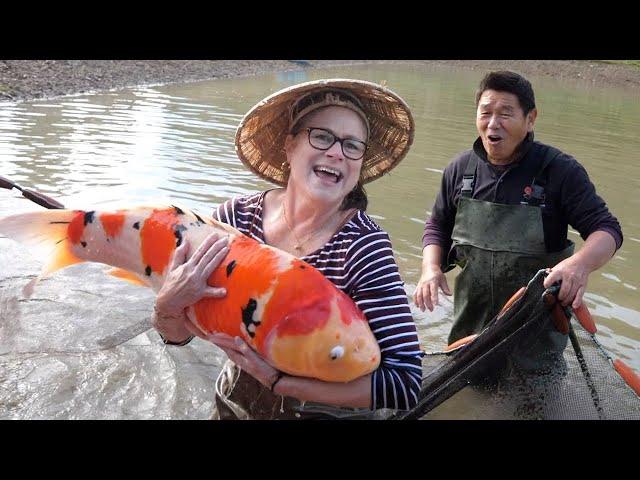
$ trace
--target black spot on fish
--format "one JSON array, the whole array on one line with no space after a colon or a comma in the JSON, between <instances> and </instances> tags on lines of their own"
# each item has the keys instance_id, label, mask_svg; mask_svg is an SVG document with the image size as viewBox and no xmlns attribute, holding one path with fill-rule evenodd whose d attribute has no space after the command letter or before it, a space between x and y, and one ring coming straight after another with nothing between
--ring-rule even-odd
<instances>
[{"instance_id":1,"label":"black spot on fish","mask_svg":"<svg viewBox=\"0 0 640 480\"><path fill-rule=\"evenodd\" d=\"M226 270L227 277L229 277L235 268L237 264L236 260L233 260L227 265Z\"/></svg>"},{"instance_id":2,"label":"black spot on fish","mask_svg":"<svg viewBox=\"0 0 640 480\"><path fill-rule=\"evenodd\" d=\"M147 266L145 270L145 274L148 276L151 276L152 270L150 266Z\"/></svg>"},{"instance_id":3,"label":"black spot on fish","mask_svg":"<svg viewBox=\"0 0 640 480\"><path fill-rule=\"evenodd\" d=\"M133 228L137 230L141 229L140 228L140 222L136 222L133 224Z\"/></svg>"},{"instance_id":4,"label":"black spot on fish","mask_svg":"<svg viewBox=\"0 0 640 480\"><path fill-rule=\"evenodd\" d=\"M184 213L184 211L178 207L172 205L172 206L175 210L178 215L183 215Z\"/></svg>"},{"instance_id":5,"label":"black spot on fish","mask_svg":"<svg viewBox=\"0 0 640 480\"><path fill-rule=\"evenodd\" d=\"M250 299L246 307L242 309L242 320L250 337L254 338L255 334L255 328L260 325L261 322L253 320L253 315L257 307L257 303L255 299Z\"/></svg>"},{"instance_id":6,"label":"black spot on fish","mask_svg":"<svg viewBox=\"0 0 640 480\"><path fill-rule=\"evenodd\" d=\"M177 239L176 246L176 248L180 246L183 240L183 237L182 232L186 231L187 227L181 224L177 224L174 228L174 234Z\"/></svg>"},{"instance_id":7,"label":"black spot on fish","mask_svg":"<svg viewBox=\"0 0 640 480\"><path fill-rule=\"evenodd\" d=\"M50 222L50 224L68 224L71 222L61 221L52 221L54 222Z\"/></svg>"},{"instance_id":8,"label":"black spot on fish","mask_svg":"<svg viewBox=\"0 0 640 480\"><path fill-rule=\"evenodd\" d=\"M299 268L302 269L306 269L306 266L302 265L300 265Z\"/></svg>"},{"instance_id":9,"label":"black spot on fish","mask_svg":"<svg viewBox=\"0 0 640 480\"><path fill-rule=\"evenodd\" d=\"M84 217L84 226L87 226L87 224L92 223L94 219L95 213L95 211L91 211L89 212L85 212Z\"/></svg>"},{"instance_id":10,"label":"black spot on fish","mask_svg":"<svg viewBox=\"0 0 640 480\"><path fill-rule=\"evenodd\" d=\"M81 243L82 247L86 247L87 246L87 242L83 241Z\"/></svg>"},{"instance_id":11,"label":"black spot on fish","mask_svg":"<svg viewBox=\"0 0 640 480\"><path fill-rule=\"evenodd\" d=\"M204 224L205 223L204 221L197 213L193 212L193 213L199 222Z\"/></svg>"}]
</instances>

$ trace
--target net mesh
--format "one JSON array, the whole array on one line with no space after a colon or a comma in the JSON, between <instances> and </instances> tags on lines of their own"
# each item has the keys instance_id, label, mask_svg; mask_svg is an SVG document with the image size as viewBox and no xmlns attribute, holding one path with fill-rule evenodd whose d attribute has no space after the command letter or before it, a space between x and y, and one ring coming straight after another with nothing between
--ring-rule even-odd
<instances>
[{"instance_id":1,"label":"net mesh","mask_svg":"<svg viewBox=\"0 0 640 480\"><path fill-rule=\"evenodd\" d=\"M578 322L572 321L568 335L563 335L555 329L549 310L543 299L545 273L541 270L530 282L524 294L501 316L494 318L475 340L451 353L435 352L425 355L423 360L424 376L418 405L411 411L396 414L395 419L428 419L447 418L470 419L591 419L623 420L640 419L640 398L614 368L611 357L594 336L585 330ZM454 402L456 406L453 411L450 407ZM454 395L457 400L448 402Z\"/></svg>"}]
</instances>

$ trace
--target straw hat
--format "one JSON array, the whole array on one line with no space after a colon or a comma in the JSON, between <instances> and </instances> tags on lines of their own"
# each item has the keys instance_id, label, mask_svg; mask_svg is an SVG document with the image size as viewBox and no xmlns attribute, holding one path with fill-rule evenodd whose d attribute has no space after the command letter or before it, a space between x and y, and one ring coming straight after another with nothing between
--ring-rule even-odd
<instances>
[{"instance_id":1,"label":"straw hat","mask_svg":"<svg viewBox=\"0 0 640 480\"><path fill-rule=\"evenodd\" d=\"M408 151L414 137L414 121L408 106L397 94L382 86L371 82L347 79L326 79L303 83L283 89L268 96L249 110L238 126L235 139L236 151L241 161L261 178L282 186L286 185L288 169L284 170L286 157L284 150L285 140L292 126L303 116L321 107L332 105L344 106L364 116L369 132L368 147L364 157L361 178L362 183L367 183L387 173L398 164Z\"/></svg>"}]
</instances>

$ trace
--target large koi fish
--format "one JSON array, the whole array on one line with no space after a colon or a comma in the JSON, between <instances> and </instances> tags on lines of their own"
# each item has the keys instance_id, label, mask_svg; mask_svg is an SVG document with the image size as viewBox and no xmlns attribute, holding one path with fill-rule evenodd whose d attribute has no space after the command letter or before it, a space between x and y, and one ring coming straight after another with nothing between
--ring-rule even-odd
<instances>
[{"instance_id":1,"label":"large koi fish","mask_svg":"<svg viewBox=\"0 0 640 480\"><path fill-rule=\"evenodd\" d=\"M38 279L70 265L83 262L97 262L115 267L108 273L125 280L160 291L176 248L184 241L189 241L193 252L212 231L229 237L229 253L209 278L208 285L226 288L227 295L222 299L204 298L187 309L187 316L205 333L221 332L242 337L259 355L276 368L290 374L337 382L347 382L376 370L380 361L380 349L363 314L349 297L339 290L317 270L303 261L281 250L256 242L230 226L209 218L203 218L188 210L172 207L142 207L111 211L52 210L14 215L0 219L0 234L25 244L46 263Z\"/></svg>"}]
</instances>

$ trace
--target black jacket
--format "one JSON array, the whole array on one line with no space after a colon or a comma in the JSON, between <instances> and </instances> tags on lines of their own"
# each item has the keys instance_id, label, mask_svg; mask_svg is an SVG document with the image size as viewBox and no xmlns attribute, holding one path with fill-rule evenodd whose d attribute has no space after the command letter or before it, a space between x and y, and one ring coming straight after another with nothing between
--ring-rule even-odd
<instances>
[{"instance_id":1,"label":"black jacket","mask_svg":"<svg viewBox=\"0 0 640 480\"><path fill-rule=\"evenodd\" d=\"M456 207L462 185L462 178L472 154L479 158L472 198L503 204L520 204L524 199L525 187L529 186L541 167L542 155L546 148L544 144L533 140L533 133L529 133L519 148L516 161L503 168L494 166L489 162L480 138L474 142L473 148L456 156L444 171L440 190L433 207L431 217L426 221L423 238L423 248L430 244L441 245L445 253L449 250L456 212ZM584 240L592 233L599 230L609 232L615 240L617 250L622 245L623 237L619 222L609 211L603 199L598 195L583 166L569 155L562 153L546 167L543 177L546 183L542 218L547 252L555 252L564 248L569 225L579 232Z\"/></svg>"}]
</instances>

